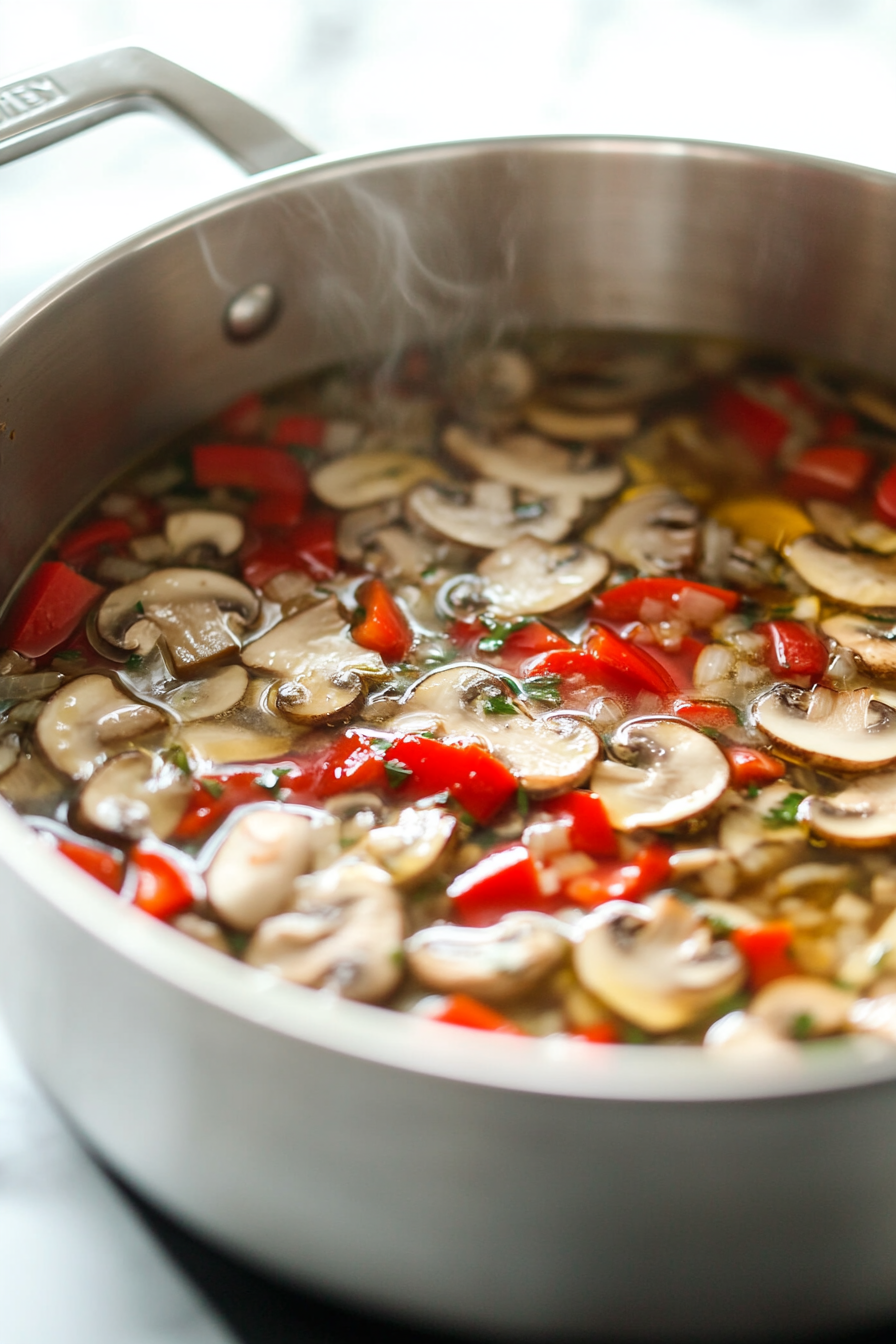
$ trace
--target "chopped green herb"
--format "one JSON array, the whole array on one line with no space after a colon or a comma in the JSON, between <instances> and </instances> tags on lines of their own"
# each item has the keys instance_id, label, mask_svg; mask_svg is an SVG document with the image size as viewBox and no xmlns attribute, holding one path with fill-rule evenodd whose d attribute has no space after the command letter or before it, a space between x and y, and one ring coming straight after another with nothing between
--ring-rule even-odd
<instances>
[{"instance_id":1,"label":"chopped green herb","mask_svg":"<svg viewBox=\"0 0 896 1344\"><path fill-rule=\"evenodd\" d=\"M390 959L393 964L397 966L403 966L405 959L405 955L403 947L396 947L390 954Z\"/></svg>"},{"instance_id":2,"label":"chopped green herb","mask_svg":"<svg viewBox=\"0 0 896 1344\"><path fill-rule=\"evenodd\" d=\"M525 819L528 815L530 807L530 802L529 797L523 785L519 785L517 791L516 799L517 809L521 817Z\"/></svg>"},{"instance_id":3,"label":"chopped green herb","mask_svg":"<svg viewBox=\"0 0 896 1344\"><path fill-rule=\"evenodd\" d=\"M140 655L135 653L130 655L126 661L125 666L129 671L137 670L143 666L143 657Z\"/></svg>"},{"instance_id":4,"label":"chopped green herb","mask_svg":"<svg viewBox=\"0 0 896 1344\"><path fill-rule=\"evenodd\" d=\"M501 695L485 696L482 704L485 713L491 715L515 715L519 712L507 697Z\"/></svg>"},{"instance_id":5,"label":"chopped green herb","mask_svg":"<svg viewBox=\"0 0 896 1344\"><path fill-rule=\"evenodd\" d=\"M432 578L438 571L438 567L435 565L430 565L421 572L421 578L425 580Z\"/></svg>"},{"instance_id":6,"label":"chopped green herb","mask_svg":"<svg viewBox=\"0 0 896 1344\"><path fill-rule=\"evenodd\" d=\"M192 770L186 752L182 746L175 744L167 749L165 754L168 761L176 766L184 775L192 775Z\"/></svg>"},{"instance_id":7,"label":"chopped green herb","mask_svg":"<svg viewBox=\"0 0 896 1344\"><path fill-rule=\"evenodd\" d=\"M560 688L561 678L559 674L546 674L527 679L523 682L522 689L524 694L528 699L551 705L561 705L561 699Z\"/></svg>"},{"instance_id":8,"label":"chopped green herb","mask_svg":"<svg viewBox=\"0 0 896 1344\"><path fill-rule=\"evenodd\" d=\"M758 786L755 782L749 784L747 788L747 797L751 799L758 797L760 791Z\"/></svg>"},{"instance_id":9,"label":"chopped green herb","mask_svg":"<svg viewBox=\"0 0 896 1344\"><path fill-rule=\"evenodd\" d=\"M145 614L145 609L142 601L138 600L134 605L134 610L137 614L141 615Z\"/></svg>"},{"instance_id":10,"label":"chopped green herb","mask_svg":"<svg viewBox=\"0 0 896 1344\"><path fill-rule=\"evenodd\" d=\"M650 1036L641 1029L631 1024L623 1023L618 1028L624 1042L628 1044L649 1044L651 1039Z\"/></svg>"},{"instance_id":11,"label":"chopped green herb","mask_svg":"<svg viewBox=\"0 0 896 1344\"><path fill-rule=\"evenodd\" d=\"M806 794L799 791L793 791L784 798L781 803L764 815L762 819L764 825L772 829L778 829L798 825L797 811Z\"/></svg>"},{"instance_id":12,"label":"chopped green herb","mask_svg":"<svg viewBox=\"0 0 896 1344\"><path fill-rule=\"evenodd\" d=\"M223 783L217 780L209 778L200 778L198 782L205 792L215 799L219 798L223 793L225 787Z\"/></svg>"},{"instance_id":13,"label":"chopped green herb","mask_svg":"<svg viewBox=\"0 0 896 1344\"><path fill-rule=\"evenodd\" d=\"M794 1018L791 1028L791 1033L795 1040L804 1040L808 1038L813 1030L814 1020L810 1014L806 1013L801 1013Z\"/></svg>"},{"instance_id":14,"label":"chopped green herb","mask_svg":"<svg viewBox=\"0 0 896 1344\"><path fill-rule=\"evenodd\" d=\"M390 760L384 762L387 779L390 787L395 788L401 787L412 775L413 771L407 766L400 762Z\"/></svg>"},{"instance_id":15,"label":"chopped green herb","mask_svg":"<svg viewBox=\"0 0 896 1344\"><path fill-rule=\"evenodd\" d=\"M232 951L235 956L240 957L244 952L250 940L251 934L229 930L225 935Z\"/></svg>"},{"instance_id":16,"label":"chopped green herb","mask_svg":"<svg viewBox=\"0 0 896 1344\"><path fill-rule=\"evenodd\" d=\"M536 519L542 516L545 511L545 504L541 501L532 501L515 505L513 512L517 519L526 520Z\"/></svg>"},{"instance_id":17,"label":"chopped green herb","mask_svg":"<svg viewBox=\"0 0 896 1344\"><path fill-rule=\"evenodd\" d=\"M72 649L67 649L57 652L54 656L55 659L66 661L79 661L83 660L85 656L80 650Z\"/></svg>"},{"instance_id":18,"label":"chopped green herb","mask_svg":"<svg viewBox=\"0 0 896 1344\"><path fill-rule=\"evenodd\" d=\"M272 770L272 774L279 779L290 774L290 767L277 767Z\"/></svg>"},{"instance_id":19,"label":"chopped green herb","mask_svg":"<svg viewBox=\"0 0 896 1344\"><path fill-rule=\"evenodd\" d=\"M503 622L485 613L480 615L479 620L489 631L488 635L484 636L478 641L477 648L483 652L498 652L502 650L507 640L510 636L532 624L532 617L525 617L509 622Z\"/></svg>"},{"instance_id":20,"label":"chopped green herb","mask_svg":"<svg viewBox=\"0 0 896 1344\"><path fill-rule=\"evenodd\" d=\"M699 729L703 734L715 741L721 737L721 731L710 726L704 726Z\"/></svg>"}]
</instances>

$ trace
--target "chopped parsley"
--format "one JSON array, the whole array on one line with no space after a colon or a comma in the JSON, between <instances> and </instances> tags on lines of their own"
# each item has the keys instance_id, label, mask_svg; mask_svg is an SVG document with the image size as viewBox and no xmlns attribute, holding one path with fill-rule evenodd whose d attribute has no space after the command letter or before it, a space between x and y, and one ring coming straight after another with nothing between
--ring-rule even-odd
<instances>
[{"instance_id":1,"label":"chopped parsley","mask_svg":"<svg viewBox=\"0 0 896 1344\"><path fill-rule=\"evenodd\" d=\"M759 796L760 789L758 785L754 782L748 785L746 792L748 798L753 799Z\"/></svg>"},{"instance_id":2,"label":"chopped parsley","mask_svg":"<svg viewBox=\"0 0 896 1344\"><path fill-rule=\"evenodd\" d=\"M798 824L797 811L806 794L799 791L792 791L781 802L762 817L763 825L772 829L780 829Z\"/></svg>"},{"instance_id":3,"label":"chopped parsley","mask_svg":"<svg viewBox=\"0 0 896 1344\"><path fill-rule=\"evenodd\" d=\"M209 794L214 799L220 798L224 791L225 785L220 781L210 778L200 778L198 782L205 792Z\"/></svg>"},{"instance_id":4,"label":"chopped parsley","mask_svg":"<svg viewBox=\"0 0 896 1344\"><path fill-rule=\"evenodd\" d=\"M485 713L491 715L515 715L519 712L512 703L506 696L500 695L484 696L483 707Z\"/></svg>"},{"instance_id":5,"label":"chopped parsley","mask_svg":"<svg viewBox=\"0 0 896 1344\"><path fill-rule=\"evenodd\" d=\"M561 699L560 688L561 678L559 674L547 674L526 679L523 683L522 689L527 699L551 705L561 705Z\"/></svg>"},{"instance_id":6,"label":"chopped parsley","mask_svg":"<svg viewBox=\"0 0 896 1344\"><path fill-rule=\"evenodd\" d=\"M532 617L524 617L508 622L500 621L487 614L481 614L479 618L481 624L485 626L489 633L478 640L477 648L482 652L498 652L502 650L507 640L514 634L532 624Z\"/></svg>"},{"instance_id":7,"label":"chopped parsley","mask_svg":"<svg viewBox=\"0 0 896 1344\"><path fill-rule=\"evenodd\" d=\"M192 770L187 755L183 747L179 745L174 745L165 752L167 760L178 768L184 775L192 775Z\"/></svg>"},{"instance_id":8,"label":"chopped parsley","mask_svg":"<svg viewBox=\"0 0 896 1344\"><path fill-rule=\"evenodd\" d=\"M432 578L438 571L438 567L435 565L430 565L422 571L420 577L425 580Z\"/></svg>"},{"instance_id":9,"label":"chopped parsley","mask_svg":"<svg viewBox=\"0 0 896 1344\"><path fill-rule=\"evenodd\" d=\"M143 657L136 653L130 655L126 661L125 666L127 669L132 671L137 670L143 666Z\"/></svg>"},{"instance_id":10,"label":"chopped parsley","mask_svg":"<svg viewBox=\"0 0 896 1344\"><path fill-rule=\"evenodd\" d=\"M806 1013L801 1013L794 1018L791 1027L791 1033L795 1040L806 1040L810 1035L814 1026L814 1020L810 1014Z\"/></svg>"},{"instance_id":11,"label":"chopped parsley","mask_svg":"<svg viewBox=\"0 0 896 1344\"><path fill-rule=\"evenodd\" d=\"M67 649L58 652L54 655L54 659L65 661L79 661L83 660L85 656L80 650L72 649Z\"/></svg>"},{"instance_id":12,"label":"chopped parsley","mask_svg":"<svg viewBox=\"0 0 896 1344\"><path fill-rule=\"evenodd\" d=\"M386 760L384 765L388 783L390 787L395 788L401 787L412 776L413 772L409 767L398 761L390 760Z\"/></svg>"},{"instance_id":13,"label":"chopped parsley","mask_svg":"<svg viewBox=\"0 0 896 1344\"><path fill-rule=\"evenodd\" d=\"M141 615L145 614L145 609L142 601L138 600L134 605L134 610L137 614Z\"/></svg>"},{"instance_id":14,"label":"chopped parsley","mask_svg":"<svg viewBox=\"0 0 896 1344\"><path fill-rule=\"evenodd\" d=\"M517 788L516 801L517 809L521 817L525 819L528 815L530 807L530 802L528 794L522 784Z\"/></svg>"},{"instance_id":15,"label":"chopped parsley","mask_svg":"<svg viewBox=\"0 0 896 1344\"><path fill-rule=\"evenodd\" d=\"M709 726L702 726L699 731L708 737L714 740L718 740L722 734L719 729Z\"/></svg>"}]
</instances>

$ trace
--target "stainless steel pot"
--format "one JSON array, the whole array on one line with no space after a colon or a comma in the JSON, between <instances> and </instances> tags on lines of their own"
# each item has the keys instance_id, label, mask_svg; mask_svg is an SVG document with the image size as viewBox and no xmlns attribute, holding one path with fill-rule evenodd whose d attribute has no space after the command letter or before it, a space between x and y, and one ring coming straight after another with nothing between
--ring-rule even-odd
<instances>
[{"instance_id":1,"label":"stainless steel pot","mask_svg":"<svg viewBox=\"0 0 896 1344\"><path fill-rule=\"evenodd\" d=\"M896 1313L896 1055L870 1039L831 1045L784 1072L757 1074L694 1051L491 1038L305 992L223 959L125 907L42 845L6 807L0 809L0 993L15 1036L31 1067L86 1139L137 1187L196 1229L266 1268L363 1305L439 1325L516 1334L711 1339L846 1328ZM0 325L0 585L5 588L83 496L143 450L243 393L333 359L473 327L493 332L511 323L556 323L731 334L786 345L890 375L896 370L896 178L839 164L717 145L583 137L454 144L283 167L130 240L26 302ZM304 148L259 114L147 53L116 53L0 89L0 159L150 97L174 105L251 169L299 156Z\"/></svg>"}]
</instances>

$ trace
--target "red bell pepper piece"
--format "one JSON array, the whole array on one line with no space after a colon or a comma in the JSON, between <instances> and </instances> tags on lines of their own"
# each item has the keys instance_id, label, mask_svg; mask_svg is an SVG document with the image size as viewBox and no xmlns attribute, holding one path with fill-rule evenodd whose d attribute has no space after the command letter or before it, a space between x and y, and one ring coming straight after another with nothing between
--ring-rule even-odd
<instances>
[{"instance_id":1,"label":"red bell pepper piece","mask_svg":"<svg viewBox=\"0 0 896 1344\"><path fill-rule=\"evenodd\" d=\"M104 593L104 589L81 575L61 561L49 561L41 564L29 578L13 604L3 626L2 637L4 645L27 657L39 657L62 644L72 633L80 621Z\"/></svg>"},{"instance_id":2,"label":"red bell pepper piece","mask_svg":"<svg viewBox=\"0 0 896 1344\"><path fill-rule=\"evenodd\" d=\"M362 734L350 729L328 750L319 765L316 788L321 798L356 789L388 790L389 778L384 762L383 751Z\"/></svg>"},{"instance_id":3,"label":"red bell pepper piece","mask_svg":"<svg viewBox=\"0 0 896 1344\"><path fill-rule=\"evenodd\" d=\"M73 565L85 563L93 559L96 553L107 547L124 545L133 535L133 528L129 522L123 518L103 518L90 523L68 535L59 543L57 550L60 560Z\"/></svg>"},{"instance_id":4,"label":"red bell pepper piece","mask_svg":"<svg viewBox=\"0 0 896 1344\"><path fill-rule=\"evenodd\" d=\"M519 1026L492 1008L465 994L457 993L445 997L437 1009L427 1014L432 1020L458 1026L487 1031L520 1036L526 1035Z\"/></svg>"},{"instance_id":5,"label":"red bell pepper piece","mask_svg":"<svg viewBox=\"0 0 896 1344\"><path fill-rule=\"evenodd\" d=\"M273 439L276 444L291 445L313 448L319 448L323 442L328 422L321 417L306 415L289 415L280 419L274 430Z\"/></svg>"},{"instance_id":6,"label":"red bell pepper piece","mask_svg":"<svg viewBox=\"0 0 896 1344\"><path fill-rule=\"evenodd\" d=\"M68 840L59 840L57 849L68 859L104 885L116 892L120 891L123 875L123 864L117 857L108 851L97 847L79 844Z\"/></svg>"},{"instance_id":7,"label":"red bell pepper piece","mask_svg":"<svg viewBox=\"0 0 896 1344\"><path fill-rule=\"evenodd\" d=\"M595 859L616 857L618 850L616 838L599 795L581 790L576 790L546 801L542 805L551 816L572 819L569 837L571 848L582 852Z\"/></svg>"},{"instance_id":8,"label":"red bell pepper piece","mask_svg":"<svg viewBox=\"0 0 896 1344\"><path fill-rule=\"evenodd\" d=\"M447 894L458 914L465 924L486 925L496 922L504 914L517 910L543 910L545 903L539 886L536 866L527 849L522 844L513 844L502 849L494 850L456 878L448 887Z\"/></svg>"},{"instance_id":9,"label":"red bell pepper piece","mask_svg":"<svg viewBox=\"0 0 896 1344\"><path fill-rule=\"evenodd\" d=\"M299 462L288 452L281 448L262 445L205 444L194 446L192 455L194 480L199 487L208 488L219 486L244 488L266 493L285 493L304 496L306 489L305 474Z\"/></svg>"},{"instance_id":10,"label":"red bell pepper piece","mask_svg":"<svg viewBox=\"0 0 896 1344\"><path fill-rule=\"evenodd\" d=\"M275 528L292 529L300 523L303 513L305 500L303 494L280 493L260 495L251 505L247 514L247 520L252 526L260 528Z\"/></svg>"},{"instance_id":11,"label":"red bell pepper piece","mask_svg":"<svg viewBox=\"0 0 896 1344\"><path fill-rule=\"evenodd\" d=\"M799 621L781 619L758 624L754 630L767 638L766 664L773 673L779 676L806 676L816 681L825 674L828 663L828 650L821 639Z\"/></svg>"},{"instance_id":12,"label":"red bell pepper piece","mask_svg":"<svg viewBox=\"0 0 896 1344\"><path fill-rule=\"evenodd\" d=\"M825 418L822 427L822 435L828 439L847 439L853 437L859 428L856 418L848 412L834 411Z\"/></svg>"},{"instance_id":13,"label":"red bell pepper piece","mask_svg":"<svg viewBox=\"0 0 896 1344\"><path fill-rule=\"evenodd\" d=\"M484 825L517 793L518 782L508 769L487 751L476 744L439 741L420 736L407 736L395 740L385 753L385 760L400 771L402 767L408 771L421 796L447 790L475 821Z\"/></svg>"},{"instance_id":14,"label":"red bell pepper piece","mask_svg":"<svg viewBox=\"0 0 896 1344\"><path fill-rule=\"evenodd\" d=\"M264 414L264 404L258 393L250 393L236 401L218 416L217 422L223 433L237 437L252 437L258 435L262 430Z\"/></svg>"},{"instance_id":15,"label":"red bell pepper piece","mask_svg":"<svg viewBox=\"0 0 896 1344\"><path fill-rule=\"evenodd\" d=\"M494 638L494 632L482 623L478 617L456 621L447 632L448 638L460 652L475 653L475 657L484 658L508 671L517 672L528 659L552 650L573 649L574 645L570 640L536 619L529 619L520 622L520 627L507 635L498 649L482 648L481 644Z\"/></svg>"},{"instance_id":16,"label":"red bell pepper piece","mask_svg":"<svg viewBox=\"0 0 896 1344\"><path fill-rule=\"evenodd\" d=\"M860 448L843 445L822 445L808 449L801 454L784 480L783 487L785 492L798 499L821 498L838 501L847 500L861 490L872 467L872 456Z\"/></svg>"},{"instance_id":17,"label":"red bell pepper piece","mask_svg":"<svg viewBox=\"0 0 896 1344\"><path fill-rule=\"evenodd\" d=\"M357 644L379 653L386 662L402 662L406 657L413 643L413 633L406 617L384 582L377 577L363 584L358 591L358 601L363 613L363 619L351 629L352 637Z\"/></svg>"},{"instance_id":18,"label":"red bell pepper piece","mask_svg":"<svg viewBox=\"0 0 896 1344\"><path fill-rule=\"evenodd\" d=\"M733 386L725 386L719 390L713 401L711 409L714 418L719 427L739 439L763 462L769 462L775 457L791 430L790 420L775 408Z\"/></svg>"},{"instance_id":19,"label":"red bell pepper piece","mask_svg":"<svg viewBox=\"0 0 896 1344\"><path fill-rule=\"evenodd\" d=\"M732 707L720 701L678 698L672 708L675 714L698 728L708 728L723 732L738 725L738 716Z\"/></svg>"},{"instance_id":20,"label":"red bell pepper piece","mask_svg":"<svg viewBox=\"0 0 896 1344\"><path fill-rule=\"evenodd\" d=\"M730 766L730 784L734 789L747 788L752 785L761 786L771 783L782 777L785 772L785 763L765 752L748 746L732 745L722 748Z\"/></svg>"},{"instance_id":21,"label":"red bell pepper piece","mask_svg":"<svg viewBox=\"0 0 896 1344\"><path fill-rule=\"evenodd\" d=\"M259 801L261 796L256 782L262 775L266 766L227 774L213 774L199 778L193 777L190 800L173 834L174 839L185 841L194 839L217 825L237 807L247 803Z\"/></svg>"},{"instance_id":22,"label":"red bell pepper piece","mask_svg":"<svg viewBox=\"0 0 896 1344\"><path fill-rule=\"evenodd\" d=\"M759 927L735 929L731 934L731 940L747 961L750 988L757 991L775 979L799 973L793 947L794 928L788 920L767 922Z\"/></svg>"},{"instance_id":23,"label":"red bell pepper piece","mask_svg":"<svg viewBox=\"0 0 896 1344\"><path fill-rule=\"evenodd\" d=\"M623 1042L616 1027L611 1022L599 1022L587 1027L579 1029L568 1034L574 1039L584 1040L594 1044L619 1044Z\"/></svg>"},{"instance_id":24,"label":"red bell pepper piece","mask_svg":"<svg viewBox=\"0 0 896 1344\"><path fill-rule=\"evenodd\" d=\"M316 514L304 521L295 529L247 539L240 553L243 580L260 589L273 577L287 570L299 569L317 580L331 578L336 572L339 564L335 544L336 515Z\"/></svg>"},{"instance_id":25,"label":"red bell pepper piece","mask_svg":"<svg viewBox=\"0 0 896 1344\"><path fill-rule=\"evenodd\" d=\"M131 860L136 869L137 879L136 893L133 902L136 907L161 920L168 920L190 908L194 899L192 887L186 875L170 861L157 851L138 849L132 851Z\"/></svg>"},{"instance_id":26,"label":"red bell pepper piece","mask_svg":"<svg viewBox=\"0 0 896 1344\"><path fill-rule=\"evenodd\" d=\"M877 485L874 501L874 512L878 520L891 527L896 527L896 464L887 470Z\"/></svg>"},{"instance_id":27,"label":"red bell pepper piece","mask_svg":"<svg viewBox=\"0 0 896 1344\"><path fill-rule=\"evenodd\" d=\"M699 626L710 626L726 612L733 612L741 600L738 593L704 584L667 577L633 579L605 591L594 600L593 609L596 616L606 620L623 622L642 620L649 623L680 616Z\"/></svg>"},{"instance_id":28,"label":"red bell pepper piece","mask_svg":"<svg viewBox=\"0 0 896 1344\"><path fill-rule=\"evenodd\" d=\"M644 691L663 697L674 693L679 687L668 671L653 657L642 649L623 640L606 626L598 625L585 645L585 651L597 661L601 669L601 677L610 687L632 696Z\"/></svg>"},{"instance_id":29,"label":"red bell pepper piece","mask_svg":"<svg viewBox=\"0 0 896 1344\"><path fill-rule=\"evenodd\" d=\"M615 899L637 901L661 887L668 879L670 870L669 861L671 850L666 845L656 842L646 846L631 859L623 862L603 862L590 871L571 879L565 886L565 895L575 903L591 908Z\"/></svg>"},{"instance_id":30,"label":"red bell pepper piece","mask_svg":"<svg viewBox=\"0 0 896 1344\"><path fill-rule=\"evenodd\" d=\"M649 656L664 669L672 679L678 691L693 688L693 677L695 664L706 644L693 636L684 636L677 650L667 649L661 646L651 647Z\"/></svg>"}]
</instances>

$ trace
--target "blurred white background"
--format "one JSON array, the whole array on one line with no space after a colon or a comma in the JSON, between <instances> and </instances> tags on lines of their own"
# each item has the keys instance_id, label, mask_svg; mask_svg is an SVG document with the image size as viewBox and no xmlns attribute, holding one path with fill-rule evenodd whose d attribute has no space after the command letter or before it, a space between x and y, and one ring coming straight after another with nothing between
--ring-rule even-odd
<instances>
[{"instance_id":1,"label":"blurred white background","mask_svg":"<svg viewBox=\"0 0 896 1344\"><path fill-rule=\"evenodd\" d=\"M97 48L134 41L150 47L253 100L318 147L334 151L482 135L547 131L617 131L712 138L790 148L896 169L896 0L444 0L87 0L45 0L29 5L14 5L0 2L0 83L23 71L64 63ZM0 252L0 309L53 274L140 227L240 180L237 171L188 132L144 114L101 127L70 143L0 169L4 245Z\"/></svg>"}]
</instances>

